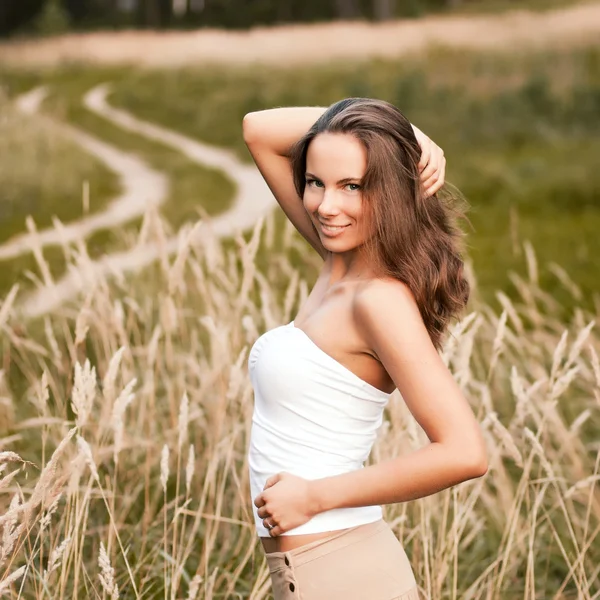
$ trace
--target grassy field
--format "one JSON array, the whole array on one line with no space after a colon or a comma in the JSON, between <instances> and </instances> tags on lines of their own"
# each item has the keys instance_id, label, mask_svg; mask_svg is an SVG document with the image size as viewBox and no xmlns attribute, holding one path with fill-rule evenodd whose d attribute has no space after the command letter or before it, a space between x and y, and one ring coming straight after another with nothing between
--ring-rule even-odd
<instances>
[{"instance_id":1,"label":"grassy field","mask_svg":"<svg viewBox=\"0 0 600 600\"><path fill-rule=\"evenodd\" d=\"M163 212L175 227L192 215L199 202L212 211L224 207L231 192L225 179L217 173L203 173L174 152L121 131L80 108L80 96L97 82L112 81L115 92L110 100L141 117L217 145L234 148L242 160L251 160L241 138L240 123L245 112L274 106L300 104L325 105L345 96L373 96L390 100L445 149L448 160L448 180L459 187L471 205L470 219L475 230L469 232L469 253L483 300L494 302L497 290L505 290L513 299L519 296L513 273L523 276L528 264L522 243L530 241L539 261L539 282L566 318L575 301L593 311L600 303L598 291L600 241L596 233L600 225L600 177L595 158L599 154L600 52L594 49L526 54L515 56L434 51L423 57L393 61L374 60L358 64L350 63L285 71L272 68L250 69L178 69L166 70L65 68L28 73L4 71L1 76L13 93L27 88L42 77L54 92L46 108L124 148L138 152L157 168L164 166L175 185L170 202ZM563 285L569 278L575 285Z\"/></svg>"},{"instance_id":2,"label":"grassy field","mask_svg":"<svg viewBox=\"0 0 600 600\"><path fill-rule=\"evenodd\" d=\"M0 588L9 598L82 597L157 598L271 598L265 559L256 541L251 514L246 454L252 411L251 388L245 365L249 348L260 332L290 320L303 302L309 283L302 274L287 258L297 251L297 238L284 231L276 251L273 216L259 230L228 244L208 240L183 250L168 268L161 261L117 286L103 281L86 303L75 303L73 317L51 315L40 332L17 320L5 304L0 313L3 333L0 420L0 471L0 512L5 531L0 546ZM590 600L598 596L600 511L598 441L600 421L600 340L581 311L570 326L525 302L507 302L503 315L482 303L454 332L454 341L445 347L444 357L481 422L488 447L490 470L483 478L421 500L385 506L385 517L407 550L424 598L490 600L546 598ZM385 422L368 464L413 451L427 441L396 393L385 410ZM524 291L534 293L538 285L528 280ZM272 257L263 268L256 259L259 255ZM525 336L522 323L527 319L534 323Z\"/></svg>"},{"instance_id":3,"label":"grassy field","mask_svg":"<svg viewBox=\"0 0 600 600\"><path fill-rule=\"evenodd\" d=\"M80 149L53 123L44 118L21 115L10 105L8 99L0 97L0 110L2 114L0 121L0 139L2 160L0 165L1 191L0 243L5 241L17 231L26 231L25 220L27 215L34 215L37 227L41 228L51 226L53 214L64 223L81 218L84 213L83 199L85 181L89 184L90 211L98 210L105 206L107 199L118 192L118 184L113 174L91 157L81 154Z\"/></svg>"},{"instance_id":4,"label":"grassy field","mask_svg":"<svg viewBox=\"0 0 600 600\"><path fill-rule=\"evenodd\" d=\"M184 156L159 144L125 132L86 110L81 104L81 97L90 87L109 74L93 72L86 77L82 71L75 77L47 77L45 83L51 85L50 94L43 106L44 111L59 121L65 121L123 150L137 155L157 170L165 172L170 180L170 192L161 210L174 231L187 222L195 222L199 217L200 207L210 215L218 213L229 207L234 194L234 184L220 171L192 163ZM46 147L37 142L34 135L28 136L31 126L18 134L31 140L27 145L19 144L22 154L26 150L44 162L38 177L32 177L28 164L36 168L34 161L15 153L15 164L19 164L19 170L5 166L1 188L6 190L1 206L18 206L19 210L14 218L3 221L0 231L5 238L24 231L25 214L34 214L38 228L51 225L51 215L55 214L64 220L80 218L82 209L82 181L89 181L92 206L98 211L103 205L95 200L97 196L104 201L115 193L114 175L103 167L92 172L89 165L95 163L76 147L70 146L65 154L60 145L50 149L46 140ZM141 219L136 219L126 226L123 231L101 230L89 236L86 241L90 256L97 257L109 250L124 249L127 238L139 230ZM37 270L32 255L27 255L6 262L0 280L0 294L5 293L16 280L27 287L28 280L19 276L27 269ZM0 80L13 97L40 84L39 74L2 73ZM44 250L51 272L57 276L64 272L66 262L63 250L55 247ZM10 123L14 139L19 121L13 110L5 123ZM8 150L16 143L8 135L4 140ZM39 186L43 193L31 193L29 188ZM76 194L72 188L76 180L80 187ZM65 203L59 200L69 193ZM34 197L39 205L31 204ZM37 137L44 135L42 129Z\"/></svg>"},{"instance_id":5,"label":"grassy field","mask_svg":"<svg viewBox=\"0 0 600 600\"><path fill-rule=\"evenodd\" d=\"M551 294L561 294L565 290L546 266L551 260L560 264L582 288L582 295L593 307L593 294L598 291L598 269L595 259L600 250L596 233L600 224L600 181L594 158L599 152L600 53L594 49L583 52L514 58L441 52L413 61L372 61L361 64L338 64L325 68L295 69L293 73L271 69L230 71L138 71L135 78L123 78L116 85L115 102L147 118L193 134L208 141L236 148L242 158L248 158L239 133L239 121L247 111L275 106L300 104L325 105L346 96L371 96L387 99L401 108L407 116L445 149L448 160L448 180L460 188L472 206L471 220L475 229L470 234L471 257L483 296L492 301L495 289L507 289L510 269L522 272L525 262L520 242L529 238L542 263L540 281ZM559 301L568 304L568 297L562 296Z\"/></svg>"},{"instance_id":6,"label":"grassy field","mask_svg":"<svg viewBox=\"0 0 600 600\"><path fill-rule=\"evenodd\" d=\"M108 201L119 192L119 185L115 175L96 159L81 152L80 148L53 122L43 117L21 115L10 103L3 93L0 97L0 180L0 243L5 242L18 233L27 233L26 220L28 215L33 216L37 230L52 226L54 216L64 223L75 221L85 215L84 196L88 198L88 211L92 213L103 209ZM27 273L39 273L36 260L30 252L15 259L0 262L0 296L4 295L13 283L19 281L28 285L30 279ZM64 264L64 253L58 245L46 248L46 256L52 264Z\"/></svg>"},{"instance_id":7,"label":"grassy field","mask_svg":"<svg viewBox=\"0 0 600 600\"><path fill-rule=\"evenodd\" d=\"M243 160L250 160L240 135L241 117L248 111L277 105L326 104L349 94L388 98L446 149L450 179L472 204L470 250L477 285L467 316L455 329L442 354L483 427L491 468L483 478L421 500L386 506L384 515L407 550L424 598L435 600L591 599L600 597L600 453L600 340L597 329L599 225L600 50L511 57L433 52L421 59L344 64L297 70L109 70L69 67L43 72L2 71L0 78L12 96L44 82L53 90L44 110L140 156L170 175L181 196L173 192L163 213L165 233L193 218L194 208L210 198L214 212L227 205L226 180L193 167L172 151L121 131L81 109L80 96L98 82L113 81L113 102L141 116L211 143L234 149ZM85 300L73 298L71 310L29 323L18 319L18 298L0 305L0 592L10 598L141 597L269 599L268 570L253 529L246 454L252 411L252 392L245 365L251 344L261 332L291 320L307 296L320 264L278 212L238 239L200 241L118 283L102 280ZM385 411L385 421L369 463L405 454L427 442L396 392ZM96 253L132 245L137 224L93 237ZM552 261L565 271L551 272Z\"/></svg>"}]
</instances>

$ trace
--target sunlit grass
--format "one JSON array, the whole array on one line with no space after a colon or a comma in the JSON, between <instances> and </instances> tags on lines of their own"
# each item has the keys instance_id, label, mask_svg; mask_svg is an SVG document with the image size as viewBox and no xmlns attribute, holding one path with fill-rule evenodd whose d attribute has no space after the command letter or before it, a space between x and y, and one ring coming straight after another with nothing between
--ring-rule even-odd
<instances>
[{"instance_id":1,"label":"sunlit grass","mask_svg":"<svg viewBox=\"0 0 600 600\"><path fill-rule=\"evenodd\" d=\"M101 571L107 588L120 598L172 595L184 598L269 598L268 570L252 524L246 453L252 413L252 391L245 368L249 348L261 332L293 319L315 280L320 260L288 225L278 231L272 216L250 234L224 244L206 233L190 237L175 257L162 256L152 267L117 284L104 281L44 320L22 322L17 297L0 306L3 337L0 394L0 453L12 451L20 455L0 454L0 512L4 530L0 585L10 590L8 597L65 598L101 595ZM598 595L600 509L597 429L600 425L600 339L593 325L599 316L577 308L570 323L559 320L557 307L531 302L545 294L535 282L536 262L532 247L522 245L529 258L529 271L519 272L518 302L499 294L503 313L477 302L456 327L442 354L481 422L488 447L490 470L484 477L426 499L385 507L385 516L406 548L425 598L489 599L549 597L590 599ZM396 391L385 411L385 421L369 462L405 454L427 442ZM24 566L14 584L6 582ZM271 257L260 265L257 256Z\"/></svg>"}]
</instances>

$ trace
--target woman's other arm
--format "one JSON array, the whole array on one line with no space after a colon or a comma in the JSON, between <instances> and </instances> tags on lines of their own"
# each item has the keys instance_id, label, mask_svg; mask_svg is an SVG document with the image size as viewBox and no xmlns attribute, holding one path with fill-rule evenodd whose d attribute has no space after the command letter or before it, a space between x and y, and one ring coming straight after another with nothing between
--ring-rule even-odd
<instances>
[{"instance_id":1,"label":"woman's other arm","mask_svg":"<svg viewBox=\"0 0 600 600\"><path fill-rule=\"evenodd\" d=\"M384 366L394 381L410 411L428 436L430 443L415 452L344 474L310 481L311 493L316 513L335 508L354 507L401 502L427 496L464 481L485 475L487 468L486 448L479 425L468 403L451 373L442 360L430 339L412 295L400 282L381 281L371 285L356 298L355 318Z\"/></svg>"}]
</instances>

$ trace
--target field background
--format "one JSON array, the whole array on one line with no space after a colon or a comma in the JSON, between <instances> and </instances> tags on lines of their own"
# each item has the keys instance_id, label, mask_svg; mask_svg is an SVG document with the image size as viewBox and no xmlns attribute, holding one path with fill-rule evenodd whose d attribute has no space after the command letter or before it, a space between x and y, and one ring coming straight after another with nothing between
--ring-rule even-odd
<instances>
[{"instance_id":1,"label":"field background","mask_svg":"<svg viewBox=\"0 0 600 600\"><path fill-rule=\"evenodd\" d=\"M350 39L348 23L256 30L244 41L230 32L207 32L214 51L209 60L191 60L189 34L110 33L18 40L0 44L0 527L0 592L10 597L80 597L269 598L268 570L253 533L245 455L253 402L245 365L249 348L259 333L292 319L318 274L318 259L275 207L242 231L226 228L241 181L232 176L252 163L241 138L241 120L248 111L284 105L327 105L348 95L389 99L446 151L448 180L469 201L468 260L474 290L466 313L443 355L480 419L490 450L490 471L485 477L421 501L386 507L386 516L407 549L425 598L600 598L600 510L599 475L600 379L598 323L600 312L600 49L590 16L600 14L598 3L534 3L541 13L504 13L502 2L486 6L485 15L463 8L455 15L398 23L396 33L460 30L471 43L423 44L415 37L392 57L380 51L384 25L360 24ZM76 241L37 242L13 252L30 214L38 231L103 213L127 185L121 175L80 144L79 131L137 160L165 186L161 203L117 226L102 227ZM424 437L395 393L371 460L378 461L423 445ZM86 94L106 83L108 105L181 137L142 134L90 109ZM144 267L132 270L93 271L94 260L127 255L145 243L157 256ZM54 305L53 285L69 274L87 281ZM217 149L215 163L201 163L186 149L189 140ZM211 235L198 219L220 218L227 234ZM27 315L28 298L35 296L54 308ZM42 85L44 91L33 109L21 99ZM363 39L363 57L348 40ZM531 30L528 42L510 36ZM180 56L167 67L165 57Z\"/></svg>"}]
</instances>

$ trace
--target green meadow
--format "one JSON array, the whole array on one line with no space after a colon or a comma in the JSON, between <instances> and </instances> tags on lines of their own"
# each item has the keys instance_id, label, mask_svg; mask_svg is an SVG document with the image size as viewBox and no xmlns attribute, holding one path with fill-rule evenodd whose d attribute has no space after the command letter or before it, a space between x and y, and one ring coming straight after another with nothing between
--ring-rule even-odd
<instances>
[{"instance_id":1,"label":"green meadow","mask_svg":"<svg viewBox=\"0 0 600 600\"><path fill-rule=\"evenodd\" d=\"M347 96L370 96L390 100L444 149L448 161L447 180L460 190L470 205L468 233L469 252L481 297L492 302L498 289L517 294L512 272L523 277L527 263L522 244L529 240L538 259L540 287L567 308L574 294L565 290L565 277L579 287L582 304L592 310L597 305L600 208L600 175L596 165L600 142L600 51L592 48L584 50L513 55L474 54L438 50L423 56L393 61L375 60L287 70L273 68L144 70L132 69L65 68L28 73L3 71L0 78L11 96L42 81L52 89L43 109L127 150L135 152L169 175L173 187L170 200L162 212L175 227L197 214L197 205L214 214L225 209L233 192L230 183L221 173L199 168L173 150L119 129L81 107L81 95L98 83L109 81L114 89L110 101L140 117L216 145L234 149L242 160L250 160L241 137L240 122L246 112L282 105L325 105Z\"/></svg>"}]
</instances>

